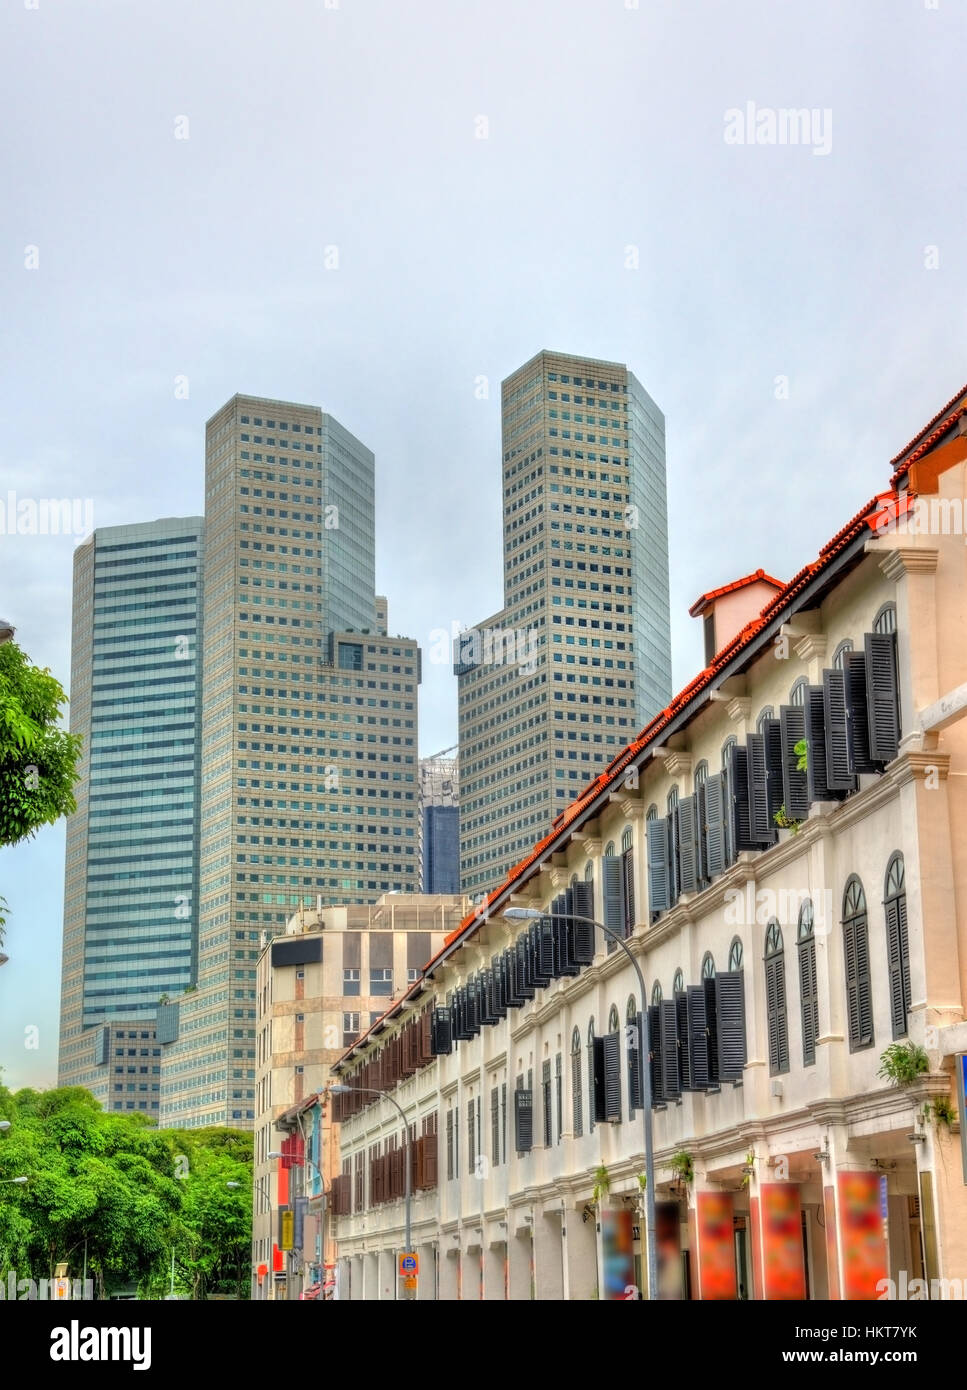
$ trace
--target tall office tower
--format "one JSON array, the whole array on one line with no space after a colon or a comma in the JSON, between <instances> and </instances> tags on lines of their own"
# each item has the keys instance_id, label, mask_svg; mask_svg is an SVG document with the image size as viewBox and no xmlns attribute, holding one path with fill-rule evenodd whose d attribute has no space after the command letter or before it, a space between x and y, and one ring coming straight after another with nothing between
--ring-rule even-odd
<instances>
[{"instance_id":1,"label":"tall office tower","mask_svg":"<svg viewBox=\"0 0 967 1390\"><path fill-rule=\"evenodd\" d=\"M419 888L417 714L420 653L415 641L387 635L386 602L374 593L374 455L332 418L315 407L236 395L208 421L206 443L206 558L198 957L197 985L159 1020L162 1061L162 1125L224 1124L250 1128L254 1119L256 962L262 945L302 903L360 904L388 891L416 892Z\"/></svg>"},{"instance_id":2,"label":"tall office tower","mask_svg":"<svg viewBox=\"0 0 967 1390\"><path fill-rule=\"evenodd\" d=\"M194 977L197 942L198 748L203 519L195 517L97 529L74 553L71 730L83 734L82 777L76 789L77 809L67 822L59 1084L88 1086L107 1109L159 1114L160 1053L154 1034L159 997L184 990Z\"/></svg>"},{"instance_id":3,"label":"tall office tower","mask_svg":"<svg viewBox=\"0 0 967 1390\"><path fill-rule=\"evenodd\" d=\"M553 820L621 747L671 698L671 682L664 416L624 365L542 351L502 383L504 608L455 641L454 668L458 677L461 808L461 884L469 895L487 890L549 830Z\"/></svg>"},{"instance_id":4,"label":"tall office tower","mask_svg":"<svg viewBox=\"0 0 967 1390\"><path fill-rule=\"evenodd\" d=\"M427 894L453 894L459 892L460 865L459 860L459 809L457 748L453 747L420 761L421 855L423 892Z\"/></svg>"}]
</instances>

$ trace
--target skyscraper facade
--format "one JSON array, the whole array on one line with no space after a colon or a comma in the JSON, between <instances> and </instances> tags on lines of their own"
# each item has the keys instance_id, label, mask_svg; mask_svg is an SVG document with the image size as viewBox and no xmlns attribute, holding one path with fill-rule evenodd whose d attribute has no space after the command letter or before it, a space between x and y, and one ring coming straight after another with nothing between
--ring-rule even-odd
<instances>
[{"instance_id":1,"label":"skyscraper facade","mask_svg":"<svg viewBox=\"0 0 967 1390\"><path fill-rule=\"evenodd\" d=\"M671 697L671 680L664 416L625 365L542 351L502 383L504 608L454 640L454 664L459 690L461 886L474 895L493 887L507 868L516 863L599 770Z\"/></svg>"},{"instance_id":2,"label":"skyscraper facade","mask_svg":"<svg viewBox=\"0 0 967 1390\"><path fill-rule=\"evenodd\" d=\"M74 554L71 729L83 735L82 776L77 788L77 809L67 824L59 1083L88 1086L108 1109L159 1113L159 1062L153 1031L159 997L184 990L194 979L197 926L198 771L200 634L204 523L198 517L98 529Z\"/></svg>"},{"instance_id":3,"label":"skyscraper facade","mask_svg":"<svg viewBox=\"0 0 967 1390\"><path fill-rule=\"evenodd\" d=\"M302 903L360 903L389 891L419 891L417 713L420 653L415 641L388 636L386 601L375 594L374 526L375 464L372 452L317 407L236 395L208 421L206 440L206 579L202 675L205 697L201 787L198 968L196 984L166 1012L158 1030L162 1049L162 1125L251 1125L254 1119L256 962L262 945Z\"/></svg>"},{"instance_id":4,"label":"skyscraper facade","mask_svg":"<svg viewBox=\"0 0 967 1390\"><path fill-rule=\"evenodd\" d=\"M453 894L459 892L460 869L459 860L459 789L457 751L455 747L420 760L421 834L421 856L423 892L429 894Z\"/></svg>"}]
</instances>

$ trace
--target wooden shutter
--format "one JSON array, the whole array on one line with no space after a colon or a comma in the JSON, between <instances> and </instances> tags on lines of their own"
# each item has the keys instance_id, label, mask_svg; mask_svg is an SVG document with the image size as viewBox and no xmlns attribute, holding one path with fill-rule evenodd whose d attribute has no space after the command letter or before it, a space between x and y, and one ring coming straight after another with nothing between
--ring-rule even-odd
<instances>
[{"instance_id":1,"label":"wooden shutter","mask_svg":"<svg viewBox=\"0 0 967 1390\"><path fill-rule=\"evenodd\" d=\"M864 637L864 650L866 666L869 728L869 745L871 758L880 763L887 763L897 756L900 731L896 652L896 634L867 633Z\"/></svg>"},{"instance_id":2,"label":"wooden shutter","mask_svg":"<svg viewBox=\"0 0 967 1390\"><path fill-rule=\"evenodd\" d=\"M533 1145L533 1095L531 1090L519 1086L514 1092L514 1113L515 1149L518 1154L530 1152Z\"/></svg>"},{"instance_id":3,"label":"wooden shutter","mask_svg":"<svg viewBox=\"0 0 967 1390\"><path fill-rule=\"evenodd\" d=\"M843 670L846 702L847 740L850 769L855 774L877 772L882 764L871 759L869 741L868 685L865 653L850 651L845 653Z\"/></svg>"},{"instance_id":4,"label":"wooden shutter","mask_svg":"<svg viewBox=\"0 0 967 1390\"><path fill-rule=\"evenodd\" d=\"M603 1051L605 1119L611 1122L621 1122L620 1053L620 1032L606 1034L601 1040Z\"/></svg>"},{"instance_id":5,"label":"wooden shutter","mask_svg":"<svg viewBox=\"0 0 967 1390\"><path fill-rule=\"evenodd\" d=\"M681 800L677 808L678 822L678 852L680 888L682 893L689 894L697 891L700 879L698 821L698 798L694 794Z\"/></svg>"},{"instance_id":6,"label":"wooden shutter","mask_svg":"<svg viewBox=\"0 0 967 1390\"><path fill-rule=\"evenodd\" d=\"M635 1110L644 1108L642 1071L643 1041L642 1018L639 1011L633 1021L629 1020L626 1025L626 1036L628 1040L627 1061L629 1084L629 1115L633 1114Z\"/></svg>"},{"instance_id":7,"label":"wooden shutter","mask_svg":"<svg viewBox=\"0 0 967 1390\"><path fill-rule=\"evenodd\" d=\"M696 806L695 818L696 838L696 867L698 887L704 887L710 877L707 858L707 838L706 825L707 821L706 784L702 783L698 787L695 794Z\"/></svg>"},{"instance_id":8,"label":"wooden shutter","mask_svg":"<svg viewBox=\"0 0 967 1390\"><path fill-rule=\"evenodd\" d=\"M629 937L634 933L635 919L634 862L634 848L630 847L622 853L624 900L624 937Z\"/></svg>"},{"instance_id":9,"label":"wooden shutter","mask_svg":"<svg viewBox=\"0 0 967 1390\"><path fill-rule=\"evenodd\" d=\"M674 905L678 900L680 893L678 809L676 804L666 815L668 851L667 855L669 894L670 905Z\"/></svg>"},{"instance_id":10,"label":"wooden shutter","mask_svg":"<svg viewBox=\"0 0 967 1390\"><path fill-rule=\"evenodd\" d=\"M549 917L535 923L535 933L537 941L538 963L541 977L548 983L558 975L555 966L555 920Z\"/></svg>"},{"instance_id":11,"label":"wooden shutter","mask_svg":"<svg viewBox=\"0 0 967 1390\"><path fill-rule=\"evenodd\" d=\"M804 695L805 735L807 746L807 790L809 802L837 799L840 794L830 787L827 778L826 728L824 686L806 686Z\"/></svg>"},{"instance_id":12,"label":"wooden shutter","mask_svg":"<svg viewBox=\"0 0 967 1390\"><path fill-rule=\"evenodd\" d=\"M624 932L625 911L624 906L624 881L622 861L616 856L605 856L602 861L604 908L603 925L609 928L620 937ZM606 942L608 951L615 949L615 942L609 937Z\"/></svg>"},{"instance_id":13,"label":"wooden shutter","mask_svg":"<svg viewBox=\"0 0 967 1390\"><path fill-rule=\"evenodd\" d=\"M438 1184L438 1135L434 1126L433 1132L425 1135L423 1141L424 1146L423 1161L423 1179L425 1188L435 1188Z\"/></svg>"},{"instance_id":14,"label":"wooden shutter","mask_svg":"<svg viewBox=\"0 0 967 1390\"><path fill-rule=\"evenodd\" d=\"M735 1081L740 1080L747 1060L745 1018L744 975L742 970L717 973L714 979L715 1021L718 1049L718 1080L723 1081Z\"/></svg>"},{"instance_id":15,"label":"wooden shutter","mask_svg":"<svg viewBox=\"0 0 967 1390\"><path fill-rule=\"evenodd\" d=\"M576 966L588 965L593 962L595 950L594 905L594 891L592 882L580 881L572 886L574 918L569 926L570 954Z\"/></svg>"},{"instance_id":16,"label":"wooden shutter","mask_svg":"<svg viewBox=\"0 0 967 1390\"><path fill-rule=\"evenodd\" d=\"M434 1054L432 1044L432 1013L431 1009L425 1009L420 1017L419 1026L419 1041L418 1060L421 1065L429 1062Z\"/></svg>"},{"instance_id":17,"label":"wooden shutter","mask_svg":"<svg viewBox=\"0 0 967 1390\"><path fill-rule=\"evenodd\" d=\"M765 958L765 966L770 1076L789 1071L788 1030L786 1007L786 991L784 969L784 953Z\"/></svg>"},{"instance_id":18,"label":"wooden shutter","mask_svg":"<svg viewBox=\"0 0 967 1390\"><path fill-rule=\"evenodd\" d=\"M533 999L535 991L534 985L531 975L531 967L530 946L527 934L525 933L518 937L514 947L515 967L515 991L522 1001Z\"/></svg>"},{"instance_id":19,"label":"wooden shutter","mask_svg":"<svg viewBox=\"0 0 967 1390\"><path fill-rule=\"evenodd\" d=\"M668 818L656 818L646 821L646 841L649 912L655 914L668 910L671 904L668 875ZM606 915L605 924L610 925ZM603 864L607 865L609 861L605 859Z\"/></svg>"},{"instance_id":20,"label":"wooden shutter","mask_svg":"<svg viewBox=\"0 0 967 1390\"><path fill-rule=\"evenodd\" d=\"M710 1055L705 992L703 985L686 987L687 1036L688 1042L690 1080L692 1089L699 1091L708 1089L710 1078Z\"/></svg>"},{"instance_id":21,"label":"wooden shutter","mask_svg":"<svg viewBox=\"0 0 967 1390\"><path fill-rule=\"evenodd\" d=\"M491 1128L491 1161L493 1166L498 1166L500 1162L500 1149L499 1090L498 1086L492 1086L490 1094Z\"/></svg>"},{"instance_id":22,"label":"wooden shutter","mask_svg":"<svg viewBox=\"0 0 967 1390\"><path fill-rule=\"evenodd\" d=\"M680 1098L682 1090L679 1057L677 1011L675 1000L661 1000L658 1006L658 1021L661 1039L661 1071L663 1096L666 1101L676 1101Z\"/></svg>"},{"instance_id":23,"label":"wooden shutter","mask_svg":"<svg viewBox=\"0 0 967 1390\"><path fill-rule=\"evenodd\" d=\"M720 1081L719 1062L719 1049L717 1019L717 997L716 978L705 977L702 982L705 995L705 1008L708 1039L709 1088L718 1090Z\"/></svg>"},{"instance_id":24,"label":"wooden shutter","mask_svg":"<svg viewBox=\"0 0 967 1390\"><path fill-rule=\"evenodd\" d=\"M802 1023L803 1055L803 1066L812 1065L816 1059L816 1043L818 1035L818 1000L816 967L815 938L811 936L806 938L799 944L798 954Z\"/></svg>"},{"instance_id":25,"label":"wooden shutter","mask_svg":"<svg viewBox=\"0 0 967 1390\"><path fill-rule=\"evenodd\" d=\"M892 1035L895 1040L907 1034L907 1019L910 1003L909 951L907 925L906 897L905 893L885 901L887 952L891 1009Z\"/></svg>"},{"instance_id":26,"label":"wooden shutter","mask_svg":"<svg viewBox=\"0 0 967 1390\"><path fill-rule=\"evenodd\" d=\"M652 1109L665 1108L665 1100L663 1088L662 1039L658 1005L648 1005L647 1012L648 1044L649 1055L648 1059Z\"/></svg>"},{"instance_id":27,"label":"wooden shutter","mask_svg":"<svg viewBox=\"0 0 967 1390\"><path fill-rule=\"evenodd\" d=\"M677 1033L677 1040L681 1086L682 1091L692 1091L690 1060L688 1041L688 1023L687 994L682 990L674 995L674 1001L676 1009Z\"/></svg>"},{"instance_id":28,"label":"wooden shutter","mask_svg":"<svg viewBox=\"0 0 967 1390\"><path fill-rule=\"evenodd\" d=\"M777 839L777 830L770 817L766 770L764 734L759 733L748 735L746 742L747 788L749 811L750 838L758 845L763 846L772 844Z\"/></svg>"},{"instance_id":29,"label":"wooden shutter","mask_svg":"<svg viewBox=\"0 0 967 1390\"><path fill-rule=\"evenodd\" d=\"M726 791L727 785L725 771L709 776L705 785L705 853L707 872L710 878L723 873L727 865L726 836L726 824L727 808Z\"/></svg>"},{"instance_id":30,"label":"wooden shutter","mask_svg":"<svg viewBox=\"0 0 967 1390\"><path fill-rule=\"evenodd\" d=\"M450 1009L438 1007L431 1011L431 1051L434 1056L449 1055L452 1051L452 1027Z\"/></svg>"},{"instance_id":31,"label":"wooden shutter","mask_svg":"<svg viewBox=\"0 0 967 1390\"><path fill-rule=\"evenodd\" d=\"M542 1061L542 1100L543 1122L543 1135L544 1147L548 1148L552 1146L553 1136L552 1094L551 1085L551 1063L549 1058Z\"/></svg>"},{"instance_id":32,"label":"wooden shutter","mask_svg":"<svg viewBox=\"0 0 967 1390\"><path fill-rule=\"evenodd\" d=\"M581 1137L583 1133L583 1063L582 1050L579 1046L577 1051L571 1054L572 1115L572 1129L574 1137Z\"/></svg>"},{"instance_id":33,"label":"wooden shutter","mask_svg":"<svg viewBox=\"0 0 967 1390\"><path fill-rule=\"evenodd\" d=\"M805 707L791 706L781 706L779 719L781 754L781 795L786 814L792 820L803 821L808 818L810 800L807 773L798 771L799 756L795 751L795 745L806 737L806 722Z\"/></svg>"},{"instance_id":34,"label":"wooden shutter","mask_svg":"<svg viewBox=\"0 0 967 1390\"><path fill-rule=\"evenodd\" d=\"M748 769L748 750L737 743L729 746L729 763L728 770L730 843L734 854L758 848L758 842L752 837L750 814Z\"/></svg>"},{"instance_id":35,"label":"wooden shutter","mask_svg":"<svg viewBox=\"0 0 967 1390\"><path fill-rule=\"evenodd\" d=\"M781 728L779 718L767 718L762 721L762 733L765 770L767 813L769 825L775 839L775 815L783 805L783 766Z\"/></svg>"},{"instance_id":36,"label":"wooden shutter","mask_svg":"<svg viewBox=\"0 0 967 1390\"><path fill-rule=\"evenodd\" d=\"M525 996L519 992L517 986L518 968L516 947L510 947L501 955L502 971L505 994L508 1008L519 1008L525 1001Z\"/></svg>"},{"instance_id":37,"label":"wooden shutter","mask_svg":"<svg viewBox=\"0 0 967 1390\"><path fill-rule=\"evenodd\" d=\"M846 679L844 669L825 669L823 675L826 763L826 784L833 791L852 791L856 785L856 779L850 766L846 708Z\"/></svg>"}]
</instances>

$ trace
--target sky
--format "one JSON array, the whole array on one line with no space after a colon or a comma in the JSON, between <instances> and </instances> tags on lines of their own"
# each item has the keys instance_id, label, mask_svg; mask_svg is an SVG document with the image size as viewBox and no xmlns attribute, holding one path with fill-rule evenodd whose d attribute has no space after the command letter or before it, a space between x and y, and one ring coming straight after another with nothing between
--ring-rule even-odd
<instances>
[{"instance_id":1,"label":"sky","mask_svg":"<svg viewBox=\"0 0 967 1390\"><path fill-rule=\"evenodd\" d=\"M962 155L967 16L957 0L504 0L172 0L149 6L111 0L9 0L0 13L4 138L0 145L0 498L68 497L91 503L97 527L203 511L204 422L235 391L321 405L376 452L378 587L389 599L390 630L429 643L433 629L482 619L501 607L499 382L543 347L627 363L666 414L674 687L683 686L701 665L701 626L686 611L698 594L758 567L785 579L889 480L888 461L967 379L967 180ZM55 1084L63 891L64 825L0 853L0 892L11 906L0 988L0 1064L6 1084ZM0 611L31 658L69 685L72 537L0 534ZM448 668L425 662L420 715L421 755L456 743L456 684ZM809 112L804 126L780 113Z\"/></svg>"}]
</instances>

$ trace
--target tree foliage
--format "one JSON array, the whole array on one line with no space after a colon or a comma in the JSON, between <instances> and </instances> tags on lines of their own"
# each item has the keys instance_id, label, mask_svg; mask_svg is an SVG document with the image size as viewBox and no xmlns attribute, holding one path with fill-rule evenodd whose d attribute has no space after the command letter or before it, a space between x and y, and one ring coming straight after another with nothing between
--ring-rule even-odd
<instances>
[{"instance_id":1,"label":"tree foliage","mask_svg":"<svg viewBox=\"0 0 967 1390\"><path fill-rule=\"evenodd\" d=\"M168 1292L173 1251L176 1291L197 1299L220 1293L246 1298L249 1292L252 1136L229 1130L159 1131L143 1115L106 1113L89 1091L76 1087L12 1093L0 1084L0 1118L9 1119L11 1128L0 1135L0 1178L28 1175L28 1184L0 1186L0 1279L15 1270L17 1277L51 1278L56 1264L67 1261L71 1278L81 1278L86 1243L88 1277L94 1279L98 1296L134 1283L145 1297L162 1297Z\"/></svg>"},{"instance_id":2,"label":"tree foliage","mask_svg":"<svg viewBox=\"0 0 967 1390\"><path fill-rule=\"evenodd\" d=\"M81 738L57 726L67 699L62 687L49 671L32 666L23 651L13 642L0 643L0 845L13 845L33 835L41 825L52 823L75 809L73 787L78 778L76 767L81 748Z\"/></svg>"}]
</instances>

